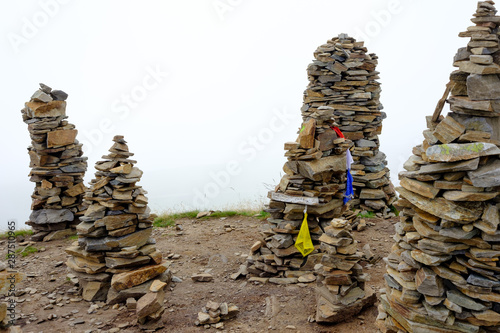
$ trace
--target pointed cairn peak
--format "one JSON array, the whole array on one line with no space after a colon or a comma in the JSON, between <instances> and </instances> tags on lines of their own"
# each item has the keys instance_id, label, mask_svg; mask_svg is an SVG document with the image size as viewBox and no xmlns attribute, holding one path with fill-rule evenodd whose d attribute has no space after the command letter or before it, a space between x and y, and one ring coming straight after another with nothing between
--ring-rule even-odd
<instances>
[{"instance_id":1,"label":"pointed cairn peak","mask_svg":"<svg viewBox=\"0 0 500 333\"><path fill-rule=\"evenodd\" d=\"M54 101L64 101L68 98L68 94L61 90L54 90L50 87L46 85L43 83L39 83L40 87L31 97L31 102L39 102L48 103Z\"/></svg>"},{"instance_id":2,"label":"pointed cairn peak","mask_svg":"<svg viewBox=\"0 0 500 333\"><path fill-rule=\"evenodd\" d=\"M111 152L107 155L102 156L103 159L109 160L128 163L133 164L138 163L134 160L130 160L127 158L135 154L130 152L127 143L124 139L124 135L116 135L113 139L114 143L108 151Z\"/></svg>"},{"instance_id":3,"label":"pointed cairn peak","mask_svg":"<svg viewBox=\"0 0 500 333\"><path fill-rule=\"evenodd\" d=\"M127 158L134 155L134 153L129 152L129 149L122 135L116 135L113 139L114 144L109 150L110 154L101 157L105 160L96 162L95 168L100 171L99 176L109 177L121 176L117 178L117 181L124 183L131 183L138 182L142 176L143 172L138 168L133 165L138 161Z\"/></svg>"},{"instance_id":4,"label":"pointed cairn peak","mask_svg":"<svg viewBox=\"0 0 500 333\"><path fill-rule=\"evenodd\" d=\"M126 156L133 156L133 153L130 153L128 148L127 141L124 140L124 136L122 135L116 135L113 139L114 145L108 150L112 153L120 154Z\"/></svg>"},{"instance_id":5,"label":"pointed cairn peak","mask_svg":"<svg viewBox=\"0 0 500 333\"><path fill-rule=\"evenodd\" d=\"M496 15L497 11L495 7L495 2L493 1L479 1L477 6L477 10L475 14L473 15L476 17L491 17Z\"/></svg>"}]
</instances>

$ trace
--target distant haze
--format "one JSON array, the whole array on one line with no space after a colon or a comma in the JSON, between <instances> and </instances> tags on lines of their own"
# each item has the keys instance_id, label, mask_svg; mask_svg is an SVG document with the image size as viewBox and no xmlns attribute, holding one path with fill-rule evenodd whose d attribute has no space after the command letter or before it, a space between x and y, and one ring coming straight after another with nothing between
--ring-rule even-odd
<instances>
[{"instance_id":1,"label":"distant haze","mask_svg":"<svg viewBox=\"0 0 500 333\"><path fill-rule=\"evenodd\" d=\"M149 193L150 205L155 212L190 209L214 209L260 206L267 201L266 194L280 179L284 162L283 143L295 140L301 121L302 94L307 85L306 69L316 47L342 32L364 39L370 52L377 53L382 87L381 101L387 114L381 138L381 150L387 154L393 183L415 144L421 144L426 115L431 115L447 84L456 50L468 42L456 36L471 24L470 19L476 8L476 1L382 0L338 1L261 0L117 1L26 0L4 3L0 12L2 117L0 135L2 166L0 174L0 229L5 229L8 219L14 219L22 229L30 213L31 196L34 186L29 180L29 160L26 149L30 144L29 134L19 111L41 82L69 93L67 108L68 122L75 124L89 160L86 182L94 178L94 165L112 144L111 139L116 134L124 135L144 175L140 183Z\"/></svg>"}]
</instances>

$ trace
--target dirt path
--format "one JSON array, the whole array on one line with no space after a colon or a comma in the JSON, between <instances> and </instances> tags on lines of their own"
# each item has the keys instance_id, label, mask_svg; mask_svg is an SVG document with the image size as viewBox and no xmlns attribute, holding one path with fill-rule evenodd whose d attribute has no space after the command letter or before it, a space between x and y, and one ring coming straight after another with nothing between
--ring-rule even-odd
<instances>
[{"instance_id":1,"label":"dirt path","mask_svg":"<svg viewBox=\"0 0 500 333\"><path fill-rule=\"evenodd\" d=\"M213 327L209 330L194 325L198 312L209 301L233 303L239 307L240 313L236 318L224 322L224 332L263 332L267 331L282 332L378 332L374 325L377 314L377 307L371 307L352 320L333 326L323 326L307 320L315 315L315 299L314 284L281 285L253 283L243 279L233 280L229 277L243 264L251 246L259 237L257 228L261 221L255 218L241 217L200 220L182 219L177 222L183 231L172 228L155 229L154 234L158 248L168 260L172 261L171 269L178 282L172 283L166 297L167 310L163 317L166 326L158 332L190 332L217 331ZM88 332L141 332L134 324L134 313L123 307L115 309L98 302L99 308L89 315L91 303L81 300L76 289L68 279L65 264L67 256L63 250L73 240L62 240L49 243L38 243L33 245L42 251L23 258L19 256L16 260L17 269L28 274L28 278L17 286L19 296L16 311L21 317L17 322L25 332ZM367 219L369 227L361 232L354 232L354 236L360 243L360 249L366 244L370 245L372 252L382 257L387 256L392 245L393 225L397 220ZM369 284L377 291L383 287L383 275L386 269L382 260L374 265L361 262L371 277ZM210 272L214 277L213 282L193 282L190 276L200 272ZM1 253L6 253L6 241L0 244Z\"/></svg>"}]
</instances>

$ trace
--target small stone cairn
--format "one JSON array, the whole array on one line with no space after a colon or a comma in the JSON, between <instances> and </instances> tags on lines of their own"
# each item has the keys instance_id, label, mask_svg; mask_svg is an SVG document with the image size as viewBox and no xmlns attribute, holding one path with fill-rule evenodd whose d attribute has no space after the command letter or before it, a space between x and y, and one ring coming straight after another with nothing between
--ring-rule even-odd
<instances>
[{"instance_id":1,"label":"small stone cairn","mask_svg":"<svg viewBox=\"0 0 500 333\"><path fill-rule=\"evenodd\" d=\"M68 95L60 90L53 90L44 84L40 84L40 89L35 92L22 110L23 121L28 125L31 140L31 145L28 149L31 170L30 174L30 181L37 183L32 197L31 214L26 224L32 226L34 233L31 238L34 241L48 241L65 237L74 233L74 228L78 223L78 219L85 207L82 203L83 195L86 189L83 179L87 166L87 158L83 157L82 145L76 140L77 132L73 124L68 123L66 113L66 100Z\"/></svg>"},{"instance_id":2,"label":"small stone cairn","mask_svg":"<svg viewBox=\"0 0 500 333\"><path fill-rule=\"evenodd\" d=\"M157 319L161 311L157 306L150 305L146 300L163 305L163 287L170 282L171 276L168 263L163 260L162 253L156 249L155 242L151 237L152 222L147 204L146 191L136 184L144 173L133 165L137 162L130 159L131 155L123 136L115 136L108 155L103 156L104 160L96 163L96 178L91 181L89 190L85 194L85 201L88 207L81 219L81 223L77 226L78 240L65 250L70 256L66 264L79 280L83 298L88 301L106 301L109 305L124 302L130 298L138 299L149 293L153 293L144 300L136 303L140 323L150 319Z\"/></svg>"}]
</instances>

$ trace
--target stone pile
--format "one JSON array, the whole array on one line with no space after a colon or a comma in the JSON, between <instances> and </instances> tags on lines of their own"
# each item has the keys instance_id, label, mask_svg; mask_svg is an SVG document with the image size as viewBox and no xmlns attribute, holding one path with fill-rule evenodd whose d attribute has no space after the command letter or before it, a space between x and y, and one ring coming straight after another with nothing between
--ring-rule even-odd
<instances>
[{"instance_id":1,"label":"stone pile","mask_svg":"<svg viewBox=\"0 0 500 333\"><path fill-rule=\"evenodd\" d=\"M252 252L248 259L248 272L250 276L267 277L271 276L290 278L290 282L296 282L299 275L312 273L314 265L322 255L316 250L305 259L294 245L304 217L304 210L307 205L309 231L315 248L319 249L319 238L323 233L323 227L328 225L332 218L341 216L346 207L342 201L346 187L346 151L353 145L351 141L341 137L337 122L340 112L345 112L358 107L345 104L330 104L330 100L336 93L335 86L341 75L332 70L317 68L316 62L328 66L333 66L338 62L333 58L327 60L323 54L316 52L315 56L318 60L307 68L310 82L304 96L304 105L302 109L303 122L300 128L298 139L294 142L285 143L287 161L283 168L285 173L275 191L268 192L270 200L267 210L272 216L260 227L263 238L252 247ZM340 53L346 57L345 53L335 50L335 44L329 44L332 49L333 54ZM322 89L330 91L328 96L321 93ZM350 41L342 39L346 44Z\"/></svg>"},{"instance_id":2,"label":"stone pile","mask_svg":"<svg viewBox=\"0 0 500 333\"><path fill-rule=\"evenodd\" d=\"M66 113L66 102L67 94L59 90L53 90L44 84L40 84L40 89L35 92L22 110L23 121L27 124L31 139L31 145L28 149L31 170L30 175L30 181L37 183L32 197L31 214L29 219L26 223L34 229L34 235L30 238L35 241L46 241L64 237L74 232L74 228L78 222L78 217L85 208L82 204L82 198L86 188L82 181L87 167L87 158L82 156L82 145L76 140L77 132L73 124L68 123Z\"/></svg>"},{"instance_id":3,"label":"stone pile","mask_svg":"<svg viewBox=\"0 0 500 333\"><path fill-rule=\"evenodd\" d=\"M354 180L354 194L355 198L350 205L354 208L359 208L370 211L379 212L385 216L391 212L389 208L396 199L395 191L390 181L385 154L379 150L380 143L378 136L382 130L382 121L387 115L381 111L383 107L379 100L381 91L377 69L378 57L373 53L368 53L363 41L358 41L342 33L338 38L334 38L318 48L314 53L315 61L308 66L309 86L305 93L304 104L302 110L304 116L312 116L320 110L325 108L331 112L338 122L338 126L346 138L355 142L351 152L354 161L351 173Z\"/></svg>"},{"instance_id":4,"label":"stone pile","mask_svg":"<svg viewBox=\"0 0 500 333\"><path fill-rule=\"evenodd\" d=\"M365 286L365 282L369 280L369 274L363 273L363 269L359 262L363 258L363 253L358 252L357 243L352 236L348 221L344 219L333 219L331 223L325 228L325 232L320 238L320 249L324 253L320 262L315 267L315 271L318 277L316 322L321 323L334 323L343 321L359 313L364 307L373 305L376 300L376 296L370 287Z\"/></svg>"},{"instance_id":5,"label":"stone pile","mask_svg":"<svg viewBox=\"0 0 500 333\"><path fill-rule=\"evenodd\" d=\"M104 160L96 163L96 178L91 181L89 190L85 194L85 201L88 206L77 228L78 240L65 250L70 256L66 264L79 279L83 298L88 301L105 300L109 304L121 303L130 298L139 298L146 294L157 279L168 284L171 276L168 263L163 260L162 253L156 249L155 242L151 237L152 225L146 191L136 184L144 173L133 165L137 162L128 158L134 154L129 152L124 136L115 136L108 155L103 156Z\"/></svg>"},{"instance_id":6,"label":"stone pile","mask_svg":"<svg viewBox=\"0 0 500 333\"><path fill-rule=\"evenodd\" d=\"M229 304L224 302L220 303L212 301L208 301L205 307L203 307L201 312L199 312L195 325L199 326L204 325L206 329L212 327L218 329L224 329L224 325L223 321L236 317L239 312L239 308L233 304Z\"/></svg>"},{"instance_id":7,"label":"stone pile","mask_svg":"<svg viewBox=\"0 0 500 333\"><path fill-rule=\"evenodd\" d=\"M500 109L497 104L500 99L500 60L497 55L500 49L497 34L500 21L492 1L478 2L478 9L472 20L476 24L459 35L472 38L466 48L460 49L455 57L454 65L460 69L453 72L446 93L433 116L427 118L428 129L424 131L424 143L413 149L413 154L405 165L406 171L400 174L400 198L396 204L403 209L400 220L396 227L395 244L387 259L386 294L381 296L381 304L377 325L385 332L498 332L500 325L500 231L498 227L500 220L500 141ZM451 111L446 117L440 116L443 103L450 91L452 96L448 98Z\"/></svg>"},{"instance_id":8,"label":"stone pile","mask_svg":"<svg viewBox=\"0 0 500 333\"><path fill-rule=\"evenodd\" d=\"M163 323L161 318L165 310L164 304L166 283L156 279L151 285L148 292L137 301L136 308L137 320L139 325L144 329L157 329L163 327ZM127 299L128 303L131 299Z\"/></svg>"}]
</instances>

